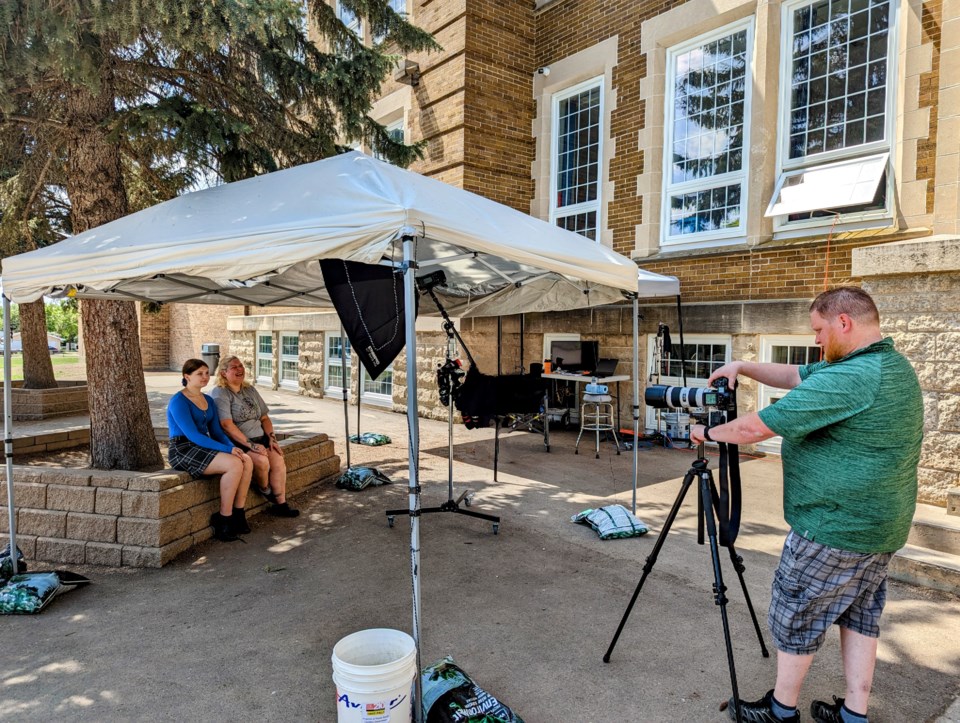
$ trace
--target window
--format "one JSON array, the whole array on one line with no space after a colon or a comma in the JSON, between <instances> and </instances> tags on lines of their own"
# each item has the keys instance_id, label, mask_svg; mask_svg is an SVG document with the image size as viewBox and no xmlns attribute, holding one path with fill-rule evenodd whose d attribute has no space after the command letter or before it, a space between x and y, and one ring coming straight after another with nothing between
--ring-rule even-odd
<instances>
[{"instance_id":1,"label":"window","mask_svg":"<svg viewBox=\"0 0 960 723\"><path fill-rule=\"evenodd\" d=\"M557 225L596 241L599 237L601 165L602 113L602 79L594 79L554 96L553 103L554 130L553 137L551 196L551 220Z\"/></svg>"},{"instance_id":2,"label":"window","mask_svg":"<svg viewBox=\"0 0 960 723\"><path fill-rule=\"evenodd\" d=\"M256 381L268 385L272 386L273 382L273 341L272 334L268 333L257 334L256 373Z\"/></svg>"},{"instance_id":3,"label":"window","mask_svg":"<svg viewBox=\"0 0 960 723\"><path fill-rule=\"evenodd\" d=\"M407 12L407 5L406 0L387 0L387 6L394 10L397 14L406 16ZM374 33L373 41L375 45L383 42L385 38L385 35L380 33Z\"/></svg>"},{"instance_id":4,"label":"window","mask_svg":"<svg viewBox=\"0 0 960 723\"><path fill-rule=\"evenodd\" d=\"M761 361L786 364L801 365L817 362L821 360L822 354L821 348L815 345L813 336L805 335L801 336L767 336L761 337ZM758 391L758 411L775 403L789 391L760 384ZM779 453L782 439L778 436L762 442L758 447L762 451Z\"/></svg>"},{"instance_id":5,"label":"window","mask_svg":"<svg viewBox=\"0 0 960 723\"><path fill-rule=\"evenodd\" d=\"M888 186L891 181L886 156L892 144L894 57L894 27L896 6L891 0L818 0L784 3L783 48L787 49L782 60L779 157L781 174L767 215L775 215L779 226L789 223L823 224L816 219L843 213L845 222L890 216ZM871 187L854 197L844 193L842 175L823 173L816 180L807 176L827 169L827 164L859 158L867 163ZM821 191L808 197L805 204L784 206L784 189L806 184ZM872 172L876 159L883 157L881 173Z\"/></svg>"},{"instance_id":6,"label":"window","mask_svg":"<svg viewBox=\"0 0 960 723\"><path fill-rule=\"evenodd\" d=\"M393 381L393 369L392 365L381 373L377 379L371 379L368 372L364 369L362 371L363 389L362 402L378 405L388 406L392 405Z\"/></svg>"},{"instance_id":7,"label":"window","mask_svg":"<svg viewBox=\"0 0 960 723\"><path fill-rule=\"evenodd\" d=\"M684 367L686 372L685 382L681 373L680 348L679 340L675 336L671 354L663 354L662 358L655 360L656 335L650 335L648 339L648 367L651 371L650 383L673 386L706 387L709 376L718 368L729 361L731 353L730 337L723 335L685 335L683 350ZM647 405L646 412L646 425L648 429L659 429L657 410Z\"/></svg>"},{"instance_id":8,"label":"window","mask_svg":"<svg viewBox=\"0 0 960 723\"><path fill-rule=\"evenodd\" d=\"M337 0L337 16L344 25L362 39L363 33L362 21L355 13L344 5L340 0Z\"/></svg>"},{"instance_id":9,"label":"window","mask_svg":"<svg viewBox=\"0 0 960 723\"><path fill-rule=\"evenodd\" d=\"M299 389L299 378L298 374L299 354L299 334L287 335L283 333L280 337L281 352L280 357L280 385L286 388L290 388L295 390Z\"/></svg>"},{"instance_id":10,"label":"window","mask_svg":"<svg viewBox=\"0 0 960 723\"><path fill-rule=\"evenodd\" d=\"M349 393L351 360L351 351L349 339L338 334L327 334L326 339L326 350L324 367L325 379L325 390L328 394L332 392L341 393L345 386Z\"/></svg>"},{"instance_id":11,"label":"window","mask_svg":"<svg viewBox=\"0 0 960 723\"><path fill-rule=\"evenodd\" d=\"M403 119L385 125L386 132L390 139L396 142L403 143L405 140L405 132ZM372 155L379 160L387 160L380 154L376 152Z\"/></svg>"},{"instance_id":12,"label":"window","mask_svg":"<svg viewBox=\"0 0 960 723\"><path fill-rule=\"evenodd\" d=\"M752 38L752 21L739 23L669 50L665 129L665 152L663 221L664 245L696 242L745 235L744 223L749 140L748 123L752 81L750 77Z\"/></svg>"}]
</instances>

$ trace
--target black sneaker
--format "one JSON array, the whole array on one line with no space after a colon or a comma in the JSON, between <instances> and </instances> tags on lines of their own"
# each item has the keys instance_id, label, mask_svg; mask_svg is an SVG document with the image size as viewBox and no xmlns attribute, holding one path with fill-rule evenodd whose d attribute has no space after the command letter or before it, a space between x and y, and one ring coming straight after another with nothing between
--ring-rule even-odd
<instances>
[{"instance_id":1,"label":"black sneaker","mask_svg":"<svg viewBox=\"0 0 960 723\"><path fill-rule=\"evenodd\" d=\"M801 719L798 712L787 718L777 717L772 710L773 691L771 688L762 699L752 702L740 701L741 720L747 723L799 723ZM728 716L736 722L736 708L732 697L727 704Z\"/></svg>"},{"instance_id":2,"label":"black sneaker","mask_svg":"<svg viewBox=\"0 0 960 723\"><path fill-rule=\"evenodd\" d=\"M824 701L818 700L813 701L810 709L811 715L816 723L842 723L841 709L844 705L845 699L832 696L834 703L830 705Z\"/></svg>"},{"instance_id":3,"label":"black sneaker","mask_svg":"<svg viewBox=\"0 0 960 723\"><path fill-rule=\"evenodd\" d=\"M290 507L287 502L274 504L266 510L271 515L284 518L294 518L300 515L300 511Z\"/></svg>"}]
</instances>

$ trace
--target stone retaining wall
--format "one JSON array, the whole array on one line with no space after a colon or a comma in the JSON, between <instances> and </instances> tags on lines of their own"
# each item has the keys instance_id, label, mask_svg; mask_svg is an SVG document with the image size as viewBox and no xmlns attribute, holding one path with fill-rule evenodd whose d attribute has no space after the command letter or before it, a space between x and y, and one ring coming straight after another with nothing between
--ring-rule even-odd
<instances>
[{"instance_id":1,"label":"stone retaining wall","mask_svg":"<svg viewBox=\"0 0 960 723\"><path fill-rule=\"evenodd\" d=\"M924 398L924 440L918 472L919 482L918 501L947 507L948 498L960 488L960 345L960 237L934 236L913 241L888 244L857 250L853 253L854 273L863 277L863 288L873 296L881 315L882 332L894 339L896 346L910 361L917 373Z\"/></svg>"},{"instance_id":2,"label":"stone retaining wall","mask_svg":"<svg viewBox=\"0 0 960 723\"><path fill-rule=\"evenodd\" d=\"M219 509L219 476L193 480L189 474L169 469L152 473L38 466L14 466L14 496L16 508L17 544L28 560L73 564L91 564L131 567L161 567L194 545L212 536L209 516ZM289 498L339 473L341 460L334 452L334 444L325 434L288 436L280 441L288 466L287 491ZM38 452L41 445L61 444L58 449L83 445L89 440L89 430L85 438L79 433L72 439L46 439L75 433L34 436L26 447ZM247 517L257 514L267 507L264 499L252 491L247 498ZM8 507L0 507L0 547L8 544ZM0 500L7 502L6 469L0 470Z\"/></svg>"},{"instance_id":3,"label":"stone retaining wall","mask_svg":"<svg viewBox=\"0 0 960 723\"><path fill-rule=\"evenodd\" d=\"M89 413L87 381L58 381L58 388L42 389L22 389L23 381L13 381L11 395L13 419L23 421L40 420L53 417L69 415L84 415ZM4 387L0 382L0 390Z\"/></svg>"}]
</instances>

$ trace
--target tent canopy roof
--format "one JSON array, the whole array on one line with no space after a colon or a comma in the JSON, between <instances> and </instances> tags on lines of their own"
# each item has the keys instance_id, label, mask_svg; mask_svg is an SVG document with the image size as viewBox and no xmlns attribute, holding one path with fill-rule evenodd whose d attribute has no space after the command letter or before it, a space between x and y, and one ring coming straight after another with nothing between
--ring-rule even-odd
<instances>
[{"instance_id":1,"label":"tent canopy roof","mask_svg":"<svg viewBox=\"0 0 960 723\"><path fill-rule=\"evenodd\" d=\"M401 238L410 235L416 239L417 276L442 268L448 281L438 292L451 314L463 316L494 315L579 308L617 302L632 292L644 297L678 295L678 280L642 271L633 261L583 237L477 195L354 152L301 166L184 195L40 249L3 260L3 291L14 303L75 292L77 296L173 302L330 307L318 261L330 257L367 263L399 263L402 259Z\"/></svg>"}]
</instances>

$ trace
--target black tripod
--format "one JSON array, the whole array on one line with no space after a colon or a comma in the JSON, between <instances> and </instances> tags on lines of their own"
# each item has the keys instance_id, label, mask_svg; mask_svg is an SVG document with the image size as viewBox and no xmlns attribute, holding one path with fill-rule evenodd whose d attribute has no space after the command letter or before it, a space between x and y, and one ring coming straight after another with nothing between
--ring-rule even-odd
<instances>
[{"instance_id":1,"label":"black tripod","mask_svg":"<svg viewBox=\"0 0 960 723\"><path fill-rule=\"evenodd\" d=\"M427 290L445 320L443 328L448 338L446 354L446 363L440 370L448 370L443 374L438 374L438 380L441 384L446 383L446 394L441 394L441 399L448 407L448 500L437 507L420 508L419 513L424 514L440 512L450 512L486 520L492 522L494 535L499 533L500 517L463 509L460 505L461 501L469 508L473 492L467 488L455 500L453 494L453 427L454 405L454 388L458 381L452 369L460 369L453 363L456 356L456 340L458 336L453 323L431 288ZM386 511L388 526L393 527L396 515L411 515L410 509L395 509ZM464 350L471 359L469 352L464 345Z\"/></svg>"},{"instance_id":2,"label":"black tripod","mask_svg":"<svg viewBox=\"0 0 960 723\"><path fill-rule=\"evenodd\" d=\"M647 577L651 572L687 492L694 480L698 480L698 544L703 545L705 526L710 545L714 577L713 589L715 602L720 608L737 722L741 720L737 680L726 607L727 601L720 565L718 534L715 513L725 523L726 512L721 512L720 497L707 461L704 457L704 446L702 442L698 447L698 456L684 477L681 488L668 515L663 528L653 549L643 565L643 573L603 659L605 663L609 663L611 655ZM763 657L769 657L743 575L744 570L743 559L738 556L731 540L726 543L734 568L737 573L760 645ZM709 508L704 502L709 501Z\"/></svg>"}]
</instances>

